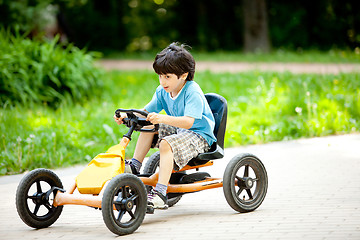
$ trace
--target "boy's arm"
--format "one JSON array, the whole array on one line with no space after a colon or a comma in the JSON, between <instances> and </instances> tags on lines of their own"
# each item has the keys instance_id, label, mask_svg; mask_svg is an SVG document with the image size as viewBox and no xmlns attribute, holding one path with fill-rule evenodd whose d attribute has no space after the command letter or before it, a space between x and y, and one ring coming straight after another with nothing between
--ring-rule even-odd
<instances>
[{"instance_id":1,"label":"boy's arm","mask_svg":"<svg viewBox=\"0 0 360 240\"><path fill-rule=\"evenodd\" d=\"M194 118L186 116L177 117L173 116L158 114L153 112L148 114L147 119L149 121L153 124L156 124L161 123L177 127L186 129L190 129L192 126L195 120Z\"/></svg>"}]
</instances>

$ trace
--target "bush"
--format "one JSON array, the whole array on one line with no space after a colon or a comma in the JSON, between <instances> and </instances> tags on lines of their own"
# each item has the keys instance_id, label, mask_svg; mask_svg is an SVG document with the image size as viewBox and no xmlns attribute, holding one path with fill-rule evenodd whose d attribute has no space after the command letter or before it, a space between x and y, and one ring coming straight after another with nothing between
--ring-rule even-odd
<instances>
[{"instance_id":1,"label":"bush","mask_svg":"<svg viewBox=\"0 0 360 240\"><path fill-rule=\"evenodd\" d=\"M102 88L100 78L102 71L94 66L93 62L97 55L96 53L88 53L75 47L70 45L65 48L58 44L58 36L50 41L32 40L18 34L13 35L10 31L5 31L3 28L0 32L0 94L0 102L3 106L7 101L11 104L18 103L25 105L29 103L45 103L51 106L56 106L64 100L74 102L82 102L98 92Z\"/></svg>"}]
</instances>

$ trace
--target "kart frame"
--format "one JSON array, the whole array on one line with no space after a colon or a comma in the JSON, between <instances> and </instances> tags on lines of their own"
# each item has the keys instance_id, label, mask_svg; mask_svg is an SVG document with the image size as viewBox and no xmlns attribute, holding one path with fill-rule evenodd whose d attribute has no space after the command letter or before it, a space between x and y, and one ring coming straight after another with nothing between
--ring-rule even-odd
<instances>
[{"instance_id":1,"label":"kart frame","mask_svg":"<svg viewBox=\"0 0 360 240\"><path fill-rule=\"evenodd\" d=\"M48 169L36 169L25 175L19 184L16 193L16 208L21 219L29 226L35 228L44 228L53 224L59 217L64 205L83 205L102 210L103 219L109 230L118 235L132 234L141 225L146 213L153 213L154 209L147 209L147 190L145 186L152 187L156 186L159 174L155 168L144 170L145 174L136 175L128 173L123 173L125 161L125 150L131 140L132 131L157 132L156 124L153 129L143 128L152 124L145 119L139 117L135 113L146 116L146 112L135 109L119 109L115 112L116 116L121 112L126 112L128 117L123 120L125 125L129 128L128 132L124 135L119 144L115 146L118 154L115 162L120 161L121 165L116 165L120 170L111 176L107 176L96 191L89 193L81 189L76 179L65 191L59 177ZM228 204L236 211L244 213L253 211L261 205L266 195L268 184L266 169L261 161L254 155L247 153L242 153L235 156L228 162L222 178L215 178L206 173L199 173L194 181L171 180L168 186L169 206L173 206L184 194L222 187ZM189 170L204 168L213 165L213 160L223 158L224 154L223 149L227 109L226 100L217 94L207 94L205 95L215 118L215 128L214 132L218 141L212 145L210 150L193 159L183 168L177 171L173 170L172 176L177 174L188 177L194 177L195 175L184 173ZM154 154L147 160L155 167L159 160L159 155ZM40 182L45 182L51 189L45 191ZM39 214L40 207L49 211L44 215ZM96 175L91 177L96 177L98 172L96 168L92 173ZM127 218L122 223L123 217L128 214ZM109 148L108 152L112 156L114 155ZM171 205L170 200L177 200ZM89 169L90 163L84 170ZM30 204L35 205L32 210Z\"/></svg>"}]
</instances>

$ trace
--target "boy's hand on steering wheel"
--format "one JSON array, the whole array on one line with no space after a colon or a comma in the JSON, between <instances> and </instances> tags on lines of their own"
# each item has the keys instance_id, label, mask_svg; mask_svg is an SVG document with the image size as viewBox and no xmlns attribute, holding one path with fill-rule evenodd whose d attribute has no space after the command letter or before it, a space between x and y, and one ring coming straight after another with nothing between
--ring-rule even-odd
<instances>
[{"instance_id":1,"label":"boy's hand on steering wheel","mask_svg":"<svg viewBox=\"0 0 360 240\"><path fill-rule=\"evenodd\" d=\"M157 113L151 112L153 113L149 113L146 119L148 121L149 121L153 124L157 124L162 123L162 119L163 115Z\"/></svg>"},{"instance_id":2,"label":"boy's hand on steering wheel","mask_svg":"<svg viewBox=\"0 0 360 240\"><path fill-rule=\"evenodd\" d=\"M119 113L121 114L120 118L116 117L116 115L113 116L116 123L119 125L123 124L123 119L127 117L126 113Z\"/></svg>"}]
</instances>

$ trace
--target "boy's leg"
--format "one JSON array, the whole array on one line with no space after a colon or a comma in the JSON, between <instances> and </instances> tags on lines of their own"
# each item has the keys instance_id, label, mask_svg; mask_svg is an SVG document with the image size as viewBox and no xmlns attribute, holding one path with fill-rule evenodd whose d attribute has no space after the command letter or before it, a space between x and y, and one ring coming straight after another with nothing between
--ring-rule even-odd
<instances>
[{"instance_id":1,"label":"boy's leg","mask_svg":"<svg viewBox=\"0 0 360 240\"><path fill-rule=\"evenodd\" d=\"M140 173L140 169L143 161L151 146L153 139L155 133L151 133L141 132L137 141L135 149L133 158L130 164L125 164L125 173L129 173L138 174Z\"/></svg>"},{"instance_id":2,"label":"boy's leg","mask_svg":"<svg viewBox=\"0 0 360 240\"><path fill-rule=\"evenodd\" d=\"M168 208L166 195L167 189L168 184L170 179L173 168L173 153L171 147L165 139L161 140L159 145L160 155L160 165L158 182L154 190L155 191L150 192L148 196L148 207L155 209L155 208L166 209Z\"/></svg>"},{"instance_id":3,"label":"boy's leg","mask_svg":"<svg viewBox=\"0 0 360 240\"><path fill-rule=\"evenodd\" d=\"M150 149L153 139L155 133L140 132L140 134L137 142L136 145L133 157L134 158L140 162L142 163L146 155Z\"/></svg>"},{"instance_id":4,"label":"boy's leg","mask_svg":"<svg viewBox=\"0 0 360 240\"><path fill-rule=\"evenodd\" d=\"M158 183L162 184L167 186L169 182L173 168L173 163L174 165L173 158L173 153L171 147L167 141L162 139L159 145L160 155L160 163L159 176Z\"/></svg>"}]
</instances>

